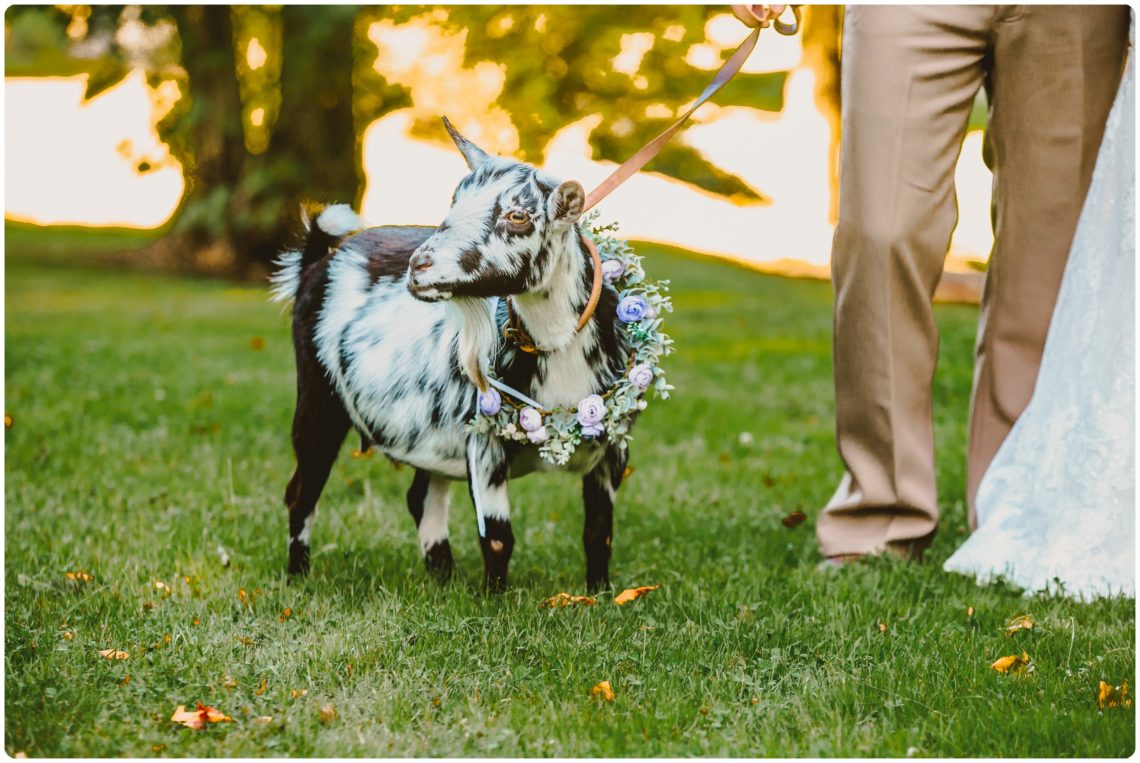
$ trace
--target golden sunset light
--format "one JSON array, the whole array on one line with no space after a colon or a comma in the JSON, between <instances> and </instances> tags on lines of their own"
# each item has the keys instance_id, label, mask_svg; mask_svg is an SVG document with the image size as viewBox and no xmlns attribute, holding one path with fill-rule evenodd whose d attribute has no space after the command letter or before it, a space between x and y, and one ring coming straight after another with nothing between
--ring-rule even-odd
<instances>
[{"instance_id":1,"label":"golden sunset light","mask_svg":"<svg viewBox=\"0 0 1140 763\"><path fill-rule=\"evenodd\" d=\"M814 71L802 65L800 38L765 34L743 71L755 73L788 70L782 112L705 104L679 138L714 164L736 175L771 198L771 203L739 203L661 174L642 171L599 207L604 220L618 220L623 236L666 243L783 272L826 275L831 235L827 165L828 123L813 99ZM148 87L140 72L83 104L84 77L7 78L7 218L34 223L155 228L169 220L185 190L181 170L153 128L166 96ZM376 47L375 68L389 80L413 91L414 106L389 113L371 124L363 135L363 165L367 181L361 204L362 214L371 224L434 224L445 215L451 189L466 170L453 147L412 136L413 123L446 114L464 133L491 152L510 154L519 149L519 134L509 115L497 102L505 81L503 65L487 60L464 66L466 32L450 33L436 25L432 12L400 24L382 20L369 26L368 37ZM981 161L981 132L968 135L957 168L960 223L954 235L948 268L965 270L967 261L985 261L992 241L989 213L991 175ZM577 179L589 188L604 179L616 164L592 160L588 137L601 118L586 114L557 131L547 144L545 168L557 176ZM710 71L719 65L723 51L738 45L742 28L728 15L718 15L706 24L706 42L689 48L690 64ZM647 32L622 35L620 52L610 64L634 79L655 38ZM243 54L251 70L264 66L268 55L257 38L251 38ZM253 127L263 127L267 111L259 105L247 113ZM648 117L673 117L673 110L660 103L646 108Z\"/></svg>"}]
</instances>

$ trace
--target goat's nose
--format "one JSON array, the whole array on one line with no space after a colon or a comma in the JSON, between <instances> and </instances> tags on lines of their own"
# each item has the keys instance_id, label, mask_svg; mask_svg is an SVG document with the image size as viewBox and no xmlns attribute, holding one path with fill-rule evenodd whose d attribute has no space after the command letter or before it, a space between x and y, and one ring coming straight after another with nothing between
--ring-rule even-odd
<instances>
[{"instance_id":1,"label":"goat's nose","mask_svg":"<svg viewBox=\"0 0 1140 763\"><path fill-rule=\"evenodd\" d=\"M433 262L430 250L423 250L415 252L410 261L410 266L413 273L418 273L426 271L432 266Z\"/></svg>"}]
</instances>

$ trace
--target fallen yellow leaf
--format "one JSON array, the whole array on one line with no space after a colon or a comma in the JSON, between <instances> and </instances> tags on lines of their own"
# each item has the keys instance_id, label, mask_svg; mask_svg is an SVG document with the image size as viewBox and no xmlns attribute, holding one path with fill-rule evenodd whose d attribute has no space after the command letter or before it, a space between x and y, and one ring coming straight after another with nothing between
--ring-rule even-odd
<instances>
[{"instance_id":1,"label":"fallen yellow leaf","mask_svg":"<svg viewBox=\"0 0 1140 763\"><path fill-rule=\"evenodd\" d=\"M1031 662L1027 652L1023 652L1021 656L1015 655L1011 655L1002 657L994 661L990 666L995 670L1001 673L1020 673L1025 671L1031 667Z\"/></svg>"},{"instance_id":2,"label":"fallen yellow leaf","mask_svg":"<svg viewBox=\"0 0 1140 763\"><path fill-rule=\"evenodd\" d=\"M100 650L99 654L109 660L127 660L129 656L128 652L112 649L108 649L104 650Z\"/></svg>"},{"instance_id":3,"label":"fallen yellow leaf","mask_svg":"<svg viewBox=\"0 0 1140 763\"><path fill-rule=\"evenodd\" d=\"M166 744L152 744L152 751L156 753L161 752L166 749Z\"/></svg>"},{"instance_id":4,"label":"fallen yellow leaf","mask_svg":"<svg viewBox=\"0 0 1140 763\"><path fill-rule=\"evenodd\" d=\"M70 632L64 632L63 637L65 640L69 640L69 641L73 639L73 634Z\"/></svg>"},{"instance_id":5,"label":"fallen yellow leaf","mask_svg":"<svg viewBox=\"0 0 1140 763\"><path fill-rule=\"evenodd\" d=\"M263 676L263 678L257 689L254 692L256 696L260 696L264 694L267 688L267 676Z\"/></svg>"},{"instance_id":6,"label":"fallen yellow leaf","mask_svg":"<svg viewBox=\"0 0 1140 763\"><path fill-rule=\"evenodd\" d=\"M1014 617L1009 620L1004 627L1005 635L1008 637L1021 630L1032 630L1035 626L1035 622L1031 616L1027 614L1022 614Z\"/></svg>"},{"instance_id":7,"label":"fallen yellow leaf","mask_svg":"<svg viewBox=\"0 0 1140 763\"><path fill-rule=\"evenodd\" d=\"M120 686L126 685L130 682L131 678L130 674L127 674L119 683Z\"/></svg>"},{"instance_id":8,"label":"fallen yellow leaf","mask_svg":"<svg viewBox=\"0 0 1140 763\"><path fill-rule=\"evenodd\" d=\"M632 475L635 471L635 466L627 465L623 472L623 479L626 479Z\"/></svg>"},{"instance_id":9,"label":"fallen yellow leaf","mask_svg":"<svg viewBox=\"0 0 1140 763\"><path fill-rule=\"evenodd\" d=\"M232 722L231 718L215 708L203 705L199 702L196 711L187 711L183 705L179 705L170 720L192 729L202 729L207 723Z\"/></svg>"},{"instance_id":10,"label":"fallen yellow leaf","mask_svg":"<svg viewBox=\"0 0 1140 763\"><path fill-rule=\"evenodd\" d=\"M968 618L972 618L974 615L975 611L973 606L969 606L967 609L967 613L966 613Z\"/></svg>"},{"instance_id":11,"label":"fallen yellow leaf","mask_svg":"<svg viewBox=\"0 0 1140 763\"><path fill-rule=\"evenodd\" d=\"M93 576L85 570L80 570L72 572L66 572L65 575L68 580L85 583L93 580Z\"/></svg>"},{"instance_id":12,"label":"fallen yellow leaf","mask_svg":"<svg viewBox=\"0 0 1140 763\"><path fill-rule=\"evenodd\" d=\"M280 622L284 622L291 618L293 613L292 609L287 607L283 611L281 615L278 618Z\"/></svg>"},{"instance_id":13,"label":"fallen yellow leaf","mask_svg":"<svg viewBox=\"0 0 1140 763\"><path fill-rule=\"evenodd\" d=\"M592 606L596 604L596 599L592 597L571 595L565 592L560 592L543 601L541 606L555 608L560 608L576 604L580 604L588 606Z\"/></svg>"},{"instance_id":14,"label":"fallen yellow leaf","mask_svg":"<svg viewBox=\"0 0 1140 763\"><path fill-rule=\"evenodd\" d=\"M616 696L609 681L601 681L594 686L590 691L590 696L599 696L607 702L613 702Z\"/></svg>"},{"instance_id":15,"label":"fallen yellow leaf","mask_svg":"<svg viewBox=\"0 0 1140 763\"><path fill-rule=\"evenodd\" d=\"M1098 703L1100 709L1120 707L1129 708L1132 706L1132 700L1129 696L1129 684L1125 682L1118 686L1114 686L1102 680L1099 682Z\"/></svg>"},{"instance_id":16,"label":"fallen yellow leaf","mask_svg":"<svg viewBox=\"0 0 1140 763\"><path fill-rule=\"evenodd\" d=\"M651 586L643 586L624 590L614 599L614 603L620 606L632 601L642 596L651 591L659 589L660 585L653 585Z\"/></svg>"},{"instance_id":17,"label":"fallen yellow leaf","mask_svg":"<svg viewBox=\"0 0 1140 763\"><path fill-rule=\"evenodd\" d=\"M270 723L274 720L272 716L261 716L254 718L255 722L266 724Z\"/></svg>"},{"instance_id":18,"label":"fallen yellow leaf","mask_svg":"<svg viewBox=\"0 0 1140 763\"><path fill-rule=\"evenodd\" d=\"M329 723L337 718L337 713L335 707L331 704L327 704L319 709L319 721L323 724Z\"/></svg>"},{"instance_id":19,"label":"fallen yellow leaf","mask_svg":"<svg viewBox=\"0 0 1140 763\"><path fill-rule=\"evenodd\" d=\"M4 418L4 422L5 428L10 428L13 424L13 417L9 414L5 414ZM19 754L16 756L19 757Z\"/></svg>"},{"instance_id":20,"label":"fallen yellow leaf","mask_svg":"<svg viewBox=\"0 0 1140 763\"><path fill-rule=\"evenodd\" d=\"M299 698L307 694L307 689L301 689L299 690L295 689L291 690L291 694L294 699Z\"/></svg>"},{"instance_id":21,"label":"fallen yellow leaf","mask_svg":"<svg viewBox=\"0 0 1140 763\"><path fill-rule=\"evenodd\" d=\"M887 624L883 622L879 622L878 627L880 632L884 634L888 633L888 628Z\"/></svg>"},{"instance_id":22,"label":"fallen yellow leaf","mask_svg":"<svg viewBox=\"0 0 1140 763\"><path fill-rule=\"evenodd\" d=\"M223 679L223 688L230 689L236 688L237 684L237 680L229 675L225 675Z\"/></svg>"}]
</instances>

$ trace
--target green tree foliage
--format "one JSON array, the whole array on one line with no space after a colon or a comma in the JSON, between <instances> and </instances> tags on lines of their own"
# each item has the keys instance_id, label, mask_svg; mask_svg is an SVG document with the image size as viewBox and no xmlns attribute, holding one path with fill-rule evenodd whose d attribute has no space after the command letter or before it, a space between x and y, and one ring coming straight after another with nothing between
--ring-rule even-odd
<instances>
[{"instance_id":1,"label":"green tree foliage","mask_svg":"<svg viewBox=\"0 0 1140 763\"><path fill-rule=\"evenodd\" d=\"M297 6L31 6L10 8L6 15L6 55L8 75L88 74L87 98L120 81L132 69L144 69L151 85L176 81L183 96L156 127L187 174L187 192L168 236L147 252L162 264L247 275L261 272L285 242L300 199L358 202L362 193L361 138L370 121L413 102L415 93L387 80L374 66L378 52L366 33L370 24L384 19L400 24L434 10L426 6L335 7ZM465 67L487 60L503 65L506 79L498 100L519 133L519 158L539 163L550 138L565 125L594 114L601 118L589 137L594 158L621 162L665 127L705 86L713 73L685 61L691 45L705 43L705 26L723 6L457 6L433 15L433 23L448 32L465 31ZM646 169L679 178L712 192L743 201L764 201L763 192L710 162L684 142L683 131ZM786 72L739 75L716 96L716 103L780 111ZM821 13L811 59L834 69L838 67L838 12ZM633 72L617 71L612 64L626 34L652 34L652 43ZM435 116L415 126L417 134L447 140ZM838 103L834 76L823 81L820 102Z\"/></svg>"}]
</instances>

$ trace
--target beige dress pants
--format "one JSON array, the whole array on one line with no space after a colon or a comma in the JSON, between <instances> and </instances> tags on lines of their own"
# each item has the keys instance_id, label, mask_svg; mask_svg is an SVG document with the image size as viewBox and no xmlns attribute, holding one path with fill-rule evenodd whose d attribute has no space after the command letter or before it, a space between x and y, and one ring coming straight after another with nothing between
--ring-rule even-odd
<instances>
[{"instance_id":1,"label":"beige dress pants","mask_svg":"<svg viewBox=\"0 0 1140 763\"><path fill-rule=\"evenodd\" d=\"M847 473L816 525L824 556L896 550L918 552L930 542L938 522L931 397L939 341L931 303L957 219L954 172L975 94L984 84L992 104L984 157L994 174L992 219L996 236L982 298L970 419L967 496L974 527L973 499L980 478L1032 394L1046 334L1081 207L1089 185L1105 122L1119 83L1128 42L1129 8L1122 6L858 6L846 10L842 65L842 133L839 218L832 250L837 442Z\"/></svg>"}]
</instances>

